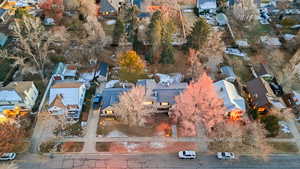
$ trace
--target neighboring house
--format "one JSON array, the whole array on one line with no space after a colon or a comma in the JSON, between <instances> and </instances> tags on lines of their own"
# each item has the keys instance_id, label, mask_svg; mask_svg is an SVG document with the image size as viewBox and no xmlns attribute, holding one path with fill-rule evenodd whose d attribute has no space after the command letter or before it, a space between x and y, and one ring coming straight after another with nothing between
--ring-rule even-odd
<instances>
[{"instance_id":1,"label":"neighboring house","mask_svg":"<svg viewBox=\"0 0 300 169\"><path fill-rule=\"evenodd\" d=\"M77 72L77 66L68 64L67 63L64 67L63 73L62 73L64 77L64 79L70 79L75 80Z\"/></svg>"},{"instance_id":2,"label":"neighboring house","mask_svg":"<svg viewBox=\"0 0 300 169\"><path fill-rule=\"evenodd\" d=\"M130 90L129 88L105 88L100 95L101 99L101 103L100 116L105 116L109 117L114 116L113 110L112 109L112 105L118 103L119 101L119 97L121 94Z\"/></svg>"},{"instance_id":3,"label":"neighboring house","mask_svg":"<svg viewBox=\"0 0 300 169\"><path fill-rule=\"evenodd\" d=\"M18 82L12 82L7 85L7 86L0 88L0 106L13 106L24 107L31 110L34 105L38 96L38 91L36 87L32 81L20 81Z\"/></svg>"},{"instance_id":4,"label":"neighboring house","mask_svg":"<svg viewBox=\"0 0 300 169\"><path fill-rule=\"evenodd\" d=\"M242 116L246 111L246 107L244 98L241 97L233 84L225 80L220 80L222 81L215 82L214 84L216 91L221 99L223 99L224 103L224 107L225 106L227 110L227 114L229 117L238 118Z\"/></svg>"},{"instance_id":5,"label":"neighboring house","mask_svg":"<svg viewBox=\"0 0 300 169\"><path fill-rule=\"evenodd\" d=\"M9 36L7 36L3 33L0 32L0 46L2 47L6 44L8 37Z\"/></svg>"},{"instance_id":6,"label":"neighboring house","mask_svg":"<svg viewBox=\"0 0 300 169\"><path fill-rule=\"evenodd\" d=\"M5 23L8 19L10 16L10 11L7 9L0 8L0 23Z\"/></svg>"},{"instance_id":7,"label":"neighboring house","mask_svg":"<svg viewBox=\"0 0 300 169\"><path fill-rule=\"evenodd\" d=\"M229 66L222 66L220 69L220 70L223 76L224 74L225 78L224 80L226 80L230 82L234 82L235 81L237 77L233 70L233 68Z\"/></svg>"},{"instance_id":8,"label":"neighboring house","mask_svg":"<svg viewBox=\"0 0 300 169\"><path fill-rule=\"evenodd\" d=\"M251 104L252 107L257 109L260 112L267 112L269 108L273 106L280 109L286 107L281 98L276 97L269 84L262 78L256 78L252 80L247 82L247 89L249 96L248 94L248 99Z\"/></svg>"},{"instance_id":9,"label":"neighboring house","mask_svg":"<svg viewBox=\"0 0 300 169\"><path fill-rule=\"evenodd\" d=\"M254 67L254 71L256 72L252 72L255 78L256 76L256 78L259 77L266 79L272 79L273 77L272 73L270 72L272 72L270 68L267 64L259 64L258 66Z\"/></svg>"},{"instance_id":10,"label":"neighboring house","mask_svg":"<svg viewBox=\"0 0 300 169\"><path fill-rule=\"evenodd\" d=\"M103 16L116 16L118 14L119 10L119 9L121 6L125 1L126 0L100 0L100 14Z\"/></svg>"},{"instance_id":11,"label":"neighboring house","mask_svg":"<svg viewBox=\"0 0 300 169\"><path fill-rule=\"evenodd\" d=\"M101 62L97 68L97 66L93 66L81 69L82 70L79 70L80 79L86 81L92 81L94 78L101 82L102 81L107 81L108 76L109 66L107 63Z\"/></svg>"},{"instance_id":12,"label":"neighboring house","mask_svg":"<svg viewBox=\"0 0 300 169\"><path fill-rule=\"evenodd\" d=\"M197 0L196 5L197 8L199 13L207 11L207 12L214 11L216 10L217 6L216 0Z\"/></svg>"},{"instance_id":13,"label":"neighboring house","mask_svg":"<svg viewBox=\"0 0 300 169\"><path fill-rule=\"evenodd\" d=\"M56 81L54 85L51 87L50 91L49 102L49 106L48 110L51 115L65 115L66 119L69 120L75 120L75 121L79 120L80 115L82 108L84 100L86 89L85 85L83 83L76 81Z\"/></svg>"}]
</instances>

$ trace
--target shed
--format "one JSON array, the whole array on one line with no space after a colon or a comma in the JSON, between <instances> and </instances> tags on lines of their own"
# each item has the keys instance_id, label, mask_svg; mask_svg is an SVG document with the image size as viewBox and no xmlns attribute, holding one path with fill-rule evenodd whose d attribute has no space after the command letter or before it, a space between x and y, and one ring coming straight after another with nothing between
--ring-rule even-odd
<instances>
[{"instance_id":1,"label":"shed","mask_svg":"<svg viewBox=\"0 0 300 169\"><path fill-rule=\"evenodd\" d=\"M233 70L233 68L229 66L222 66L220 69L221 73L227 77L224 79L230 82L234 82L235 81L237 77Z\"/></svg>"}]
</instances>

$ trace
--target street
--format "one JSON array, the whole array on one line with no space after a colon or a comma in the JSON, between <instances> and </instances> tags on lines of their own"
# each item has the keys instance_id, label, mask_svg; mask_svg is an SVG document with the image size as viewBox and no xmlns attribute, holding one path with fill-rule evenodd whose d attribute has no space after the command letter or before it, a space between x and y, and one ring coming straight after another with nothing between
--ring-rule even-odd
<instances>
[{"instance_id":1,"label":"street","mask_svg":"<svg viewBox=\"0 0 300 169\"><path fill-rule=\"evenodd\" d=\"M56 155L52 158L36 155L23 156L14 161L20 166L20 169L300 169L300 155L274 155L267 161L258 160L245 156L240 156L237 160L227 161L217 160L214 155L203 155L199 154L196 160L184 160L180 159L174 154L144 154L140 155L136 154L119 155L79 154L75 154L71 155Z\"/></svg>"}]
</instances>

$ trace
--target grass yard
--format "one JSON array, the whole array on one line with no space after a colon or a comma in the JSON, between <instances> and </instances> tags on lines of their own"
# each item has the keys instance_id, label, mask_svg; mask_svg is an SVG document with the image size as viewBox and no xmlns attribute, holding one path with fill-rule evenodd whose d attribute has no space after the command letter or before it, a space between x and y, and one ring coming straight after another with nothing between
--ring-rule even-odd
<instances>
[{"instance_id":1,"label":"grass yard","mask_svg":"<svg viewBox=\"0 0 300 169\"><path fill-rule=\"evenodd\" d=\"M274 153L297 153L299 150L296 144L297 143L285 142L269 142L269 143L274 149Z\"/></svg>"}]
</instances>

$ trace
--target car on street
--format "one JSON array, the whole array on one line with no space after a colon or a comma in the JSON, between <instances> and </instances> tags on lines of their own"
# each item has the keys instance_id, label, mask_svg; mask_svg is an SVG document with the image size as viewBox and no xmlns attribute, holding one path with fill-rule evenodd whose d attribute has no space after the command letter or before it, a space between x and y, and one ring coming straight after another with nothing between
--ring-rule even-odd
<instances>
[{"instance_id":1,"label":"car on street","mask_svg":"<svg viewBox=\"0 0 300 169\"><path fill-rule=\"evenodd\" d=\"M217 152L217 155L216 155L219 160L230 160L235 159L235 154L232 152Z\"/></svg>"},{"instance_id":2,"label":"car on street","mask_svg":"<svg viewBox=\"0 0 300 169\"><path fill-rule=\"evenodd\" d=\"M0 156L0 161L5 161L14 160L16 157L16 153L5 153Z\"/></svg>"},{"instance_id":3,"label":"car on street","mask_svg":"<svg viewBox=\"0 0 300 169\"><path fill-rule=\"evenodd\" d=\"M194 151L188 150L184 150L186 151L182 151L178 152L178 157L181 159L196 159L196 152Z\"/></svg>"}]
</instances>

